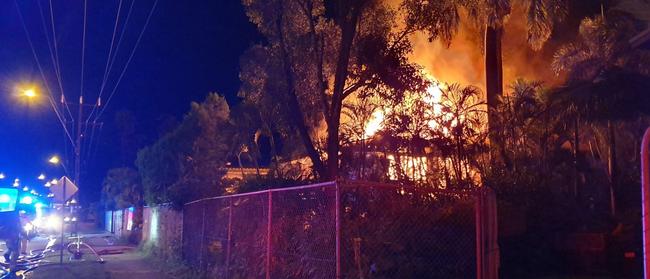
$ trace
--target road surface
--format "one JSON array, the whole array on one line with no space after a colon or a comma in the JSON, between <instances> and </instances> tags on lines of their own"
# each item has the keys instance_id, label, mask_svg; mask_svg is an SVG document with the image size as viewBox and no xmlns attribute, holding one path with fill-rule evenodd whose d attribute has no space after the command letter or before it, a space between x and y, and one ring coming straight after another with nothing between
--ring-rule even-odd
<instances>
[{"instance_id":1,"label":"road surface","mask_svg":"<svg viewBox=\"0 0 650 279\"><path fill-rule=\"evenodd\" d=\"M28 274L25 278L32 279L42 279L46 278L65 279L82 279L86 278L93 279L125 278L144 279L166 279L171 277L153 264L134 246L125 245L121 245L108 236L111 234L93 232L89 234L82 234L87 238L86 242L90 244L98 251L107 251L118 252L115 254L101 256L105 260L103 264L96 261L90 255L86 255L82 261L70 259L70 255L66 250L64 254L64 265L59 265L59 253L53 253L48 255L40 267ZM48 239L45 237L38 237L29 243L28 250L41 249L46 246ZM0 250L4 250L4 245L0 245Z\"/></svg>"}]
</instances>

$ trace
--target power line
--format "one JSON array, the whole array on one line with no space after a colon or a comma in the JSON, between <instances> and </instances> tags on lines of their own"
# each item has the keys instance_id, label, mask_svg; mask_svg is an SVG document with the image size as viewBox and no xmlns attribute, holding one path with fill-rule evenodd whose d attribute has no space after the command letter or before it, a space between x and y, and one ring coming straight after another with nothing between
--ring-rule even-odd
<instances>
[{"instance_id":1,"label":"power line","mask_svg":"<svg viewBox=\"0 0 650 279\"><path fill-rule=\"evenodd\" d=\"M142 29L126 63L114 87L105 104L95 118L95 120L99 119L99 118L103 113L110 102L116 91L132 59L146 29L150 21L152 15L159 0L156 0L153 5L148 15L145 23Z\"/></svg>"},{"instance_id":2,"label":"power line","mask_svg":"<svg viewBox=\"0 0 650 279\"><path fill-rule=\"evenodd\" d=\"M65 97L64 91L62 83L62 77L60 64L60 60L58 54L58 46L56 36L54 16L52 1L50 0L49 0L49 4L50 16L52 31L52 39L54 47L54 52L56 60L57 74L58 81L62 96L63 95L64 96L62 102L65 108L69 114L71 119L74 119L67 103L64 101Z\"/></svg>"},{"instance_id":3,"label":"power line","mask_svg":"<svg viewBox=\"0 0 650 279\"><path fill-rule=\"evenodd\" d=\"M53 100L52 94L47 80L44 73L42 66L39 60L32 42L31 37L29 33L17 0L14 0L23 29L25 33L33 55L35 60L36 61L42 78L48 93L48 99L58 119L62 125L65 132L74 147L74 142L66 126L65 122L62 118L56 106L56 104Z\"/></svg>"},{"instance_id":4,"label":"power line","mask_svg":"<svg viewBox=\"0 0 650 279\"><path fill-rule=\"evenodd\" d=\"M50 40L49 32L46 25L42 6L39 0L37 2L40 16L41 20L41 24L42 30L45 36L52 64L59 87L61 95L64 96L64 93L62 84L62 80L59 67L58 65L58 61L55 56L52 44ZM72 116L71 112L67 106L62 108L64 108L67 112L72 120ZM65 116L63 113L63 117L65 121ZM54 36L52 39L55 40Z\"/></svg>"},{"instance_id":5,"label":"power line","mask_svg":"<svg viewBox=\"0 0 650 279\"><path fill-rule=\"evenodd\" d=\"M83 27L82 42L81 63L81 67L80 88L80 98L83 98L84 84L84 78L85 56L85 50L86 34L87 12L87 0L84 0L84 8ZM77 125L81 125L81 123L77 123Z\"/></svg>"},{"instance_id":6,"label":"power line","mask_svg":"<svg viewBox=\"0 0 650 279\"><path fill-rule=\"evenodd\" d=\"M80 106L83 106L84 84L85 57L86 34L87 20L87 0L84 0L83 7L83 22L82 41L81 62L80 85ZM78 122L76 125L78 125L78 132L81 133L82 118L81 109L80 107ZM84 134L87 130L87 122L85 122L86 125L83 132ZM80 136L82 135L77 135Z\"/></svg>"},{"instance_id":7,"label":"power line","mask_svg":"<svg viewBox=\"0 0 650 279\"><path fill-rule=\"evenodd\" d=\"M133 0L129 8L125 21L121 30L119 38L115 47L115 51L110 59L107 70L105 73L100 90L98 100L100 100L106 86L115 61L118 54L123 41L124 36L134 7L135 0ZM96 111L94 108L89 116L88 121Z\"/></svg>"},{"instance_id":8,"label":"power line","mask_svg":"<svg viewBox=\"0 0 650 279\"><path fill-rule=\"evenodd\" d=\"M98 96L98 103L101 98L102 92L106 82L109 68L109 63L110 63L115 41L115 37L117 33L117 29L119 21L123 2L124 1L120 0L117 11L112 35L110 44L109 51L106 61L105 71L104 72L102 84L100 88L100 92ZM86 126L91 118L96 110L96 105L92 110L85 122L86 122ZM131 7L132 9L134 1L133 0ZM130 16L130 8L128 16Z\"/></svg>"}]
</instances>

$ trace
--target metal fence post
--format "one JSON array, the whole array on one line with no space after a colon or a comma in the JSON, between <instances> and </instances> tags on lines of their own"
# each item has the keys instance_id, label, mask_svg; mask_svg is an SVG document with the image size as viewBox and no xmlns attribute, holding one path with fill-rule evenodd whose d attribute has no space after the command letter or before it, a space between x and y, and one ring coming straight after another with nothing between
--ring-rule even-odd
<instances>
[{"instance_id":1,"label":"metal fence post","mask_svg":"<svg viewBox=\"0 0 650 279\"><path fill-rule=\"evenodd\" d=\"M110 231L113 235L115 232L115 215L114 217L115 212L113 209L111 212L111 223L110 227L111 226L110 230L112 231Z\"/></svg>"},{"instance_id":2,"label":"metal fence post","mask_svg":"<svg viewBox=\"0 0 650 279\"><path fill-rule=\"evenodd\" d=\"M272 192L269 188L268 193L268 210L267 231L267 245L266 266L266 279L270 279L271 255L271 253L272 247L271 240L272 232L271 234L272 222Z\"/></svg>"},{"instance_id":3,"label":"metal fence post","mask_svg":"<svg viewBox=\"0 0 650 279\"><path fill-rule=\"evenodd\" d=\"M477 191L475 206L475 219L476 241L476 279L483 279L483 237L482 206L483 202L482 195L482 190Z\"/></svg>"},{"instance_id":4,"label":"metal fence post","mask_svg":"<svg viewBox=\"0 0 650 279\"><path fill-rule=\"evenodd\" d=\"M205 228L205 222L206 206L204 203L202 206L202 219L201 236L199 252L199 267L202 272L203 269L203 260L204 248Z\"/></svg>"},{"instance_id":5,"label":"metal fence post","mask_svg":"<svg viewBox=\"0 0 650 279\"><path fill-rule=\"evenodd\" d=\"M226 266L225 277L229 279L230 260L231 256L232 238L232 221L233 205L232 198L229 198L229 209L227 238L226 259Z\"/></svg>"},{"instance_id":6,"label":"metal fence post","mask_svg":"<svg viewBox=\"0 0 650 279\"><path fill-rule=\"evenodd\" d=\"M341 223L340 210L341 206L340 195L340 190L339 183L335 181L335 205L336 203L335 213L336 233L335 231L336 245L336 277L337 279L341 278L340 252L341 244Z\"/></svg>"},{"instance_id":7,"label":"metal fence post","mask_svg":"<svg viewBox=\"0 0 650 279\"><path fill-rule=\"evenodd\" d=\"M642 210L641 214L643 247L643 262L644 278L646 279L650 278L650 258L648 249L650 249L650 216L649 218L650 210L650 150L648 150L650 146L650 128L647 128L642 139L641 148L641 187L642 185L641 194Z\"/></svg>"}]
</instances>

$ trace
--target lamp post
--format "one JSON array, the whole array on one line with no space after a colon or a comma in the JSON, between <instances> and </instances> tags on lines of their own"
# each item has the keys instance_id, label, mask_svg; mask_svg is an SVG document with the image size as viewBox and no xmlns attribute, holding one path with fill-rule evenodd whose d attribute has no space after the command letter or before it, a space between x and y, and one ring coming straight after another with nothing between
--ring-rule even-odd
<instances>
[{"instance_id":1,"label":"lamp post","mask_svg":"<svg viewBox=\"0 0 650 279\"><path fill-rule=\"evenodd\" d=\"M65 221L61 221L61 243L60 260L60 264L64 263L63 262L63 256L65 233ZM62 202L61 207L61 212L62 212L61 216L65 217L66 211L66 185L63 185L61 201ZM65 166L58 156L54 155L55 156L51 156L48 162L54 165L60 165L64 168L64 172L67 173ZM55 185L58 183L54 178L50 183Z\"/></svg>"}]
</instances>

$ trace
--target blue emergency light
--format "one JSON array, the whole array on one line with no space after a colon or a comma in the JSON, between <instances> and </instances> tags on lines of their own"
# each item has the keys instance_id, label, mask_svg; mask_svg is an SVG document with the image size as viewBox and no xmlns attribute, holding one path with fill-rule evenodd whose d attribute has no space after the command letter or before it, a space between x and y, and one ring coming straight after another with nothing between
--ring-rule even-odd
<instances>
[{"instance_id":1,"label":"blue emergency light","mask_svg":"<svg viewBox=\"0 0 650 279\"><path fill-rule=\"evenodd\" d=\"M18 190L13 188L0 188L0 212L15 211L18 198Z\"/></svg>"}]
</instances>

